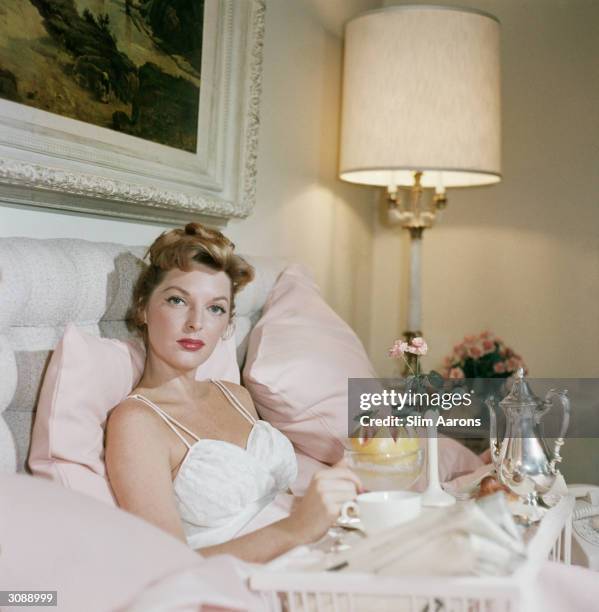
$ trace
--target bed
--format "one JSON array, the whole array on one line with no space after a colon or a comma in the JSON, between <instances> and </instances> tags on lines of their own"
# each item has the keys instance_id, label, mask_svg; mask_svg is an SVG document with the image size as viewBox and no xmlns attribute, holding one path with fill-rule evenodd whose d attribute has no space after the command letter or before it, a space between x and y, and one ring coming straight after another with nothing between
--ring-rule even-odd
<instances>
[{"instance_id":1,"label":"bed","mask_svg":"<svg viewBox=\"0 0 599 612\"><path fill-rule=\"evenodd\" d=\"M0 589L49 589L58 591L58 610L136 611L199 610L202 605L232 609L264 610L264 601L246 588L247 566L226 555L205 560L175 539L134 516L52 482L31 476L27 463L32 427L42 381L50 357L69 323L94 336L124 340L131 337L125 321L131 294L145 248L73 239L37 239L14 237L0 240L0 486ZM281 258L246 257L256 270L256 278L237 298L237 322L235 336L238 366L242 367L246 358L249 333L260 317L267 296L289 261ZM592 596L590 572L574 575L561 573L552 565L543 583L558 588L576 583L582 586L576 589L577 597Z\"/></svg>"}]
</instances>

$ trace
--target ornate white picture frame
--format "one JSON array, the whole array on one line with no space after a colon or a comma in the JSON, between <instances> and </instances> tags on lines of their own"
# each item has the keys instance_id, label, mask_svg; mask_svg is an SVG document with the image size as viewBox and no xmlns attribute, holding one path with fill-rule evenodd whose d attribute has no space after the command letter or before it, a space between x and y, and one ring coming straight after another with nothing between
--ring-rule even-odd
<instances>
[{"instance_id":1,"label":"ornate white picture frame","mask_svg":"<svg viewBox=\"0 0 599 612\"><path fill-rule=\"evenodd\" d=\"M218 223L232 217L245 217L251 213L255 198L255 190L265 4L264 0L205 0L197 152L192 153L0 98L0 200L15 204L157 222L175 223L207 217Z\"/></svg>"}]
</instances>

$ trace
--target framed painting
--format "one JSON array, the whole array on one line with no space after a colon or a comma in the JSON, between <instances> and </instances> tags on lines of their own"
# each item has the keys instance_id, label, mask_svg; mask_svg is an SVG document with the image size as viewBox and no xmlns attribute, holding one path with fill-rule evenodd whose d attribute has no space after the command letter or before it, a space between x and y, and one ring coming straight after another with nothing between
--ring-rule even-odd
<instances>
[{"instance_id":1,"label":"framed painting","mask_svg":"<svg viewBox=\"0 0 599 612\"><path fill-rule=\"evenodd\" d=\"M254 206L265 0L2 0L0 7L0 202L168 223L207 217L216 222L249 215Z\"/></svg>"}]
</instances>

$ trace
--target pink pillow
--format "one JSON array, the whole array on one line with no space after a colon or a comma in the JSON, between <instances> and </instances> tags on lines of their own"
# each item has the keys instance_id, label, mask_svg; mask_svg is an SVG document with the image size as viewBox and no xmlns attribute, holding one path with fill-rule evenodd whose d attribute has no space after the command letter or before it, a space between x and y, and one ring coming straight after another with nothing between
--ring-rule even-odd
<instances>
[{"instance_id":1,"label":"pink pillow","mask_svg":"<svg viewBox=\"0 0 599 612\"><path fill-rule=\"evenodd\" d=\"M134 340L124 341L98 337L82 332L73 324L67 324L63 337L54 350L44 378L32 433L29 466L34 474L58 481L68 487L93 496L110 504L116 503L106 476L103 444L104 428L108 412L129 394L140 378L145 360L145 349L142 343ZM234 338L218 344L210 358L197 369L196 379L216 378L239 383L239 370L236 359Z\"/></svg>"},{"instance_id":2,"label":"pink pillow","mask_svg":"<svg viewBox=\"0 0 599 612\"><path fill-rule=\"evenodd\" d=\"M106 612L126 608L151 594L153 606L158 604L156 584L162 584L160 606L162 612L198 609L179 606L180 587L173 591L164 589L178 575L185 576L192 570L197 579L188 585L187 600L210 605L224 605L229 609L259 609L255 597L236 574L237 560L228 555L205 558L174 537L141 519L118 508L110 507L85 495L66 490L58 484L24 474L0 474L0 539L2 550L0 556L0 590L57 590L58 610L66 612ZM155 609L150 606L138 609Z\"/></svg>"},{"instance_id":3,"label":"pink pillow","mask_svg":"<svg viewBox=\"0 0 599 612\"><path fill-rule=\"evenodd\" d=\"M246 363L243 372L244 384L251 394L260 416L287 435L299 451L319 461L332 464L342 459L344 448L343 441L347 436L348 402L348 378L372 378L376 375L362 344L351 328L327 305L310 273L300 265L295 264L288 267L281 273L264 306L262 316L250 334Z\"/></svg>"}]
</instances>

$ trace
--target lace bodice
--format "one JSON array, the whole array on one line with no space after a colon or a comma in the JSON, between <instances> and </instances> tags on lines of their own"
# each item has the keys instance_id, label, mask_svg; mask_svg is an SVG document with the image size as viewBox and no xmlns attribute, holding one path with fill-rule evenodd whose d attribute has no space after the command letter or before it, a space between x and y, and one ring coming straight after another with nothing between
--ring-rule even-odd
<instances>
[{"instance_id":1,"label":"lace bodice","mask_svg":"<svg viewBox=\"0 0 599 612\"><path fill-rule=\"evenodd\" d=\"M218 544L231 539L281 492L285 491L297 476L297 463L293 446L285 436L266 421L254 419L232 393L220 381L212 380L240 413L251 422L252 426L245 449L235 444L217 439L199 438L144 396L135 394L128 397L142 401L160 415L188 448L173 483L174 493L188 544L192 549ZM184 437L175 429L174 424L198 440L190 445Z\"/></svg>"}]
</instances>

